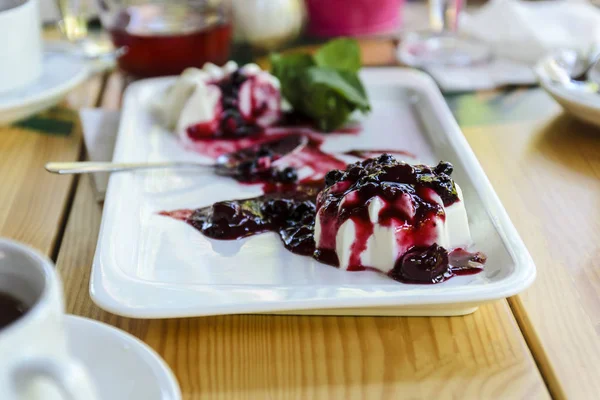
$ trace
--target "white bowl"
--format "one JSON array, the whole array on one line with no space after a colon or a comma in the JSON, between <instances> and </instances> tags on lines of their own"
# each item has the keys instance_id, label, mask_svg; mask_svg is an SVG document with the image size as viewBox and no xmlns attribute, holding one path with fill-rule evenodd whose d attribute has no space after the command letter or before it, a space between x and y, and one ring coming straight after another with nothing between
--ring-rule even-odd
<instances>
[{"instance_id":1,"label":"white bowl","mask_svg":"<svg viewBox=\"0 0 600 400\"><path fill-rule=\"evenodd\" d=\"M580 62L576 52L568 50L564 50L549 55L545 57L537 63L534 69L539 82L542 88L548 93L563 107L566 112L583 121L591 124L600 127L600 94L598 91L598 82L593 78L600 76L600 69L597 65L589 72L588 76L591 80L585 83L579 83L572 81L569 77L572 71L577 67Z\"/></svg>"}]
</instances>

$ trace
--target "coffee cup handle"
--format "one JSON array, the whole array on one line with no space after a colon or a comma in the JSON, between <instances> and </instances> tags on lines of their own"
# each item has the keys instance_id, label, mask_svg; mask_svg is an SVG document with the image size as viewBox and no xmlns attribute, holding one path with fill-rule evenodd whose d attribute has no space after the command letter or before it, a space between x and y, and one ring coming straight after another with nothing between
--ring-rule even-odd
<instances>
[{"instance_id":1,"label":"coffee cup handle","mask_svg":"<svg viewBox=\"0 0 600 400\"><path fill-rule=\"evenodd\" d=\"M65 400L94 400L98 399L97 393L93 384L87 373L80 364L71 360L65 361L47 358L33 358L25 361L16 368L15 379L27 385L31 379L38 377L43 377L52 381L62 393Z\"/></svg>"}]
</instances>

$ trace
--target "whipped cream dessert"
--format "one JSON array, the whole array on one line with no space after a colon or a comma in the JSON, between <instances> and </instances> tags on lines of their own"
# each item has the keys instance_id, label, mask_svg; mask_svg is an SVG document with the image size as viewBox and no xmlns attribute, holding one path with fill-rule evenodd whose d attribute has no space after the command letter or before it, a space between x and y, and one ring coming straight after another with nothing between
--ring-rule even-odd
<instances>
[{"instance_id":1,"label":"whipped cream dessert","mask_svg":"<svg viewBox=\"0 0 600 400\"><path fill-rule=\"evenodd\" d=\"M439 282L452 275L447 254L450 249L468 246L471 242L468 221L460 188L450 177L452 164L441 162L435 168L424 165L412 165L397 161L389 155L383 155L378 158L350 164L345 171L335 170L328 173L325 179L326 188L317 195L314 233L315 245L315 258L329 264L338 265L341 269L353 271L368 269L378 270L398 280L412 282Z\"/></svg>"},{"instance_id":2,"label":"whipped cream dessert","mask_svg":"<svg viewBox=\"0 0 600 400\"><path fill-rule=\"evenodd\" d=\"M231 61L220 67L207 62L202 69L187 68L167 90L163 98L157 103L155 108L164 125L169 129L175 130L184 141L208 138L228 138L248 136L276 123L281 118L281 98L279 80L255 64L248 64L239 68L236 62Z\"/></svg>"}]
</instances>

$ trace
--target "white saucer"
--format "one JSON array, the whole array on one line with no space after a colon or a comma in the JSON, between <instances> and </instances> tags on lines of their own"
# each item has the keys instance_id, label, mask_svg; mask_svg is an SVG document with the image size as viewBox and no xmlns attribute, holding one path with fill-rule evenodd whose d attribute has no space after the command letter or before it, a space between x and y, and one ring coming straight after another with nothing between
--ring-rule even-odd
<instances>
[{"instance_id":1,"label":"white saucer","mask_svg":"<svg viewBox=\"0 0 600 400\"><path fill-rule=\"evenodd\" d=\"M24 87L0 94L0 124L6 124L27 117L52 106L64 98L67 93L87 78L91 72L90 64L82 57L76 54L66 45L62 45L55 42L46 42L44 47L42 75L34 82Z\"/></svg>"},{"instance_id":2,"label":"white saucer","mask_svg":"<svg viewBox=\"0 0 600 400\"><path fill-rule=\"evenodd\" d=\"M70 315L65 315L65 323L69 340L70 351L74 358L81 362L89 372L99 391L100 399L121 400L141 399L148 400L181 400L181 393L176 378L165 362L147 345L133 336L112 326L86 318Z\"/></svg>"}]
</instances>

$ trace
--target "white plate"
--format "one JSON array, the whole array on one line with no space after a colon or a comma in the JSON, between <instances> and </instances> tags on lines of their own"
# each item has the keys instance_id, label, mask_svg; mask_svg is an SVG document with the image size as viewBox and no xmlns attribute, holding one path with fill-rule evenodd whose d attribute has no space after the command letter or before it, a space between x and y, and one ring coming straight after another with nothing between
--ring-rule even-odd
<instances>
[{"instance_id":1,"label":"white plate","mask_svg":"<svg viewBox=\"0 0 600 400\"><path fill-rule=\"evenodd\" d=\"M563 108L567 112L578 119L596 126L600 128L600 94L587 92L577 87L576 84L564 83L560 83L560 79L570 75L572 69L577 61L577 55L575 51L569 50L563 50L546 56L537 63L534 69L541 87L557 101ZM600 64L598 64L588 73L588 78L597 85L600 85Z\"/></svg>"},{"instance_id":2,"label":"white plate","mask_svg":"<svg viewBox=\"0 0 600 400\"><path fill-rule=\"evenodd\" d=\"M46 42L44 50L42 75L34 82L24 87L0 94L0 124L6 124L32 115L54 105L64 98L68 92L85 80L91 72L90 65L83 60L83 58L73 53L71 46L63 46L57 43Z\"/></svg>"},{"instance_id":3,"label":"white plate","mask_svg":"<svg viewBox=\"0 0 600 400\"><path fill-rule=\"evenodd\" d=\"M121 400L139 399L150 400L177 400L181 399L180 389L172 372L163 360L147 345L131 335L109 325L85 318L71 315L65 315L65 323L69 340L69 349L74 358L81 362L89 373L97 388L100 399Z\"/></svg>"},{"instance_id":4,"label":"white plate","mask_svg":"<svg viewBox=\"0 0 600 400\"><path fill-rule=\"evenodd\" d=\"M364 132L359 135L327 136L324 147L326 151L368 148L392 148L406 150L418 155L421 162L434 163L443 158L455 164L454 177L463 189L473 237L477 249L486 252L489 261L484 272L476 275L456 277L438 285L412 285L399 283L375 272L346 272L291 253L285 249L273 232L235 241L220 241L208 239L185 223L157 215L157 211L205 206L224 199L251 197L261 192L257 187L239 185L234 180L174 170L113 174L109 182L100 234L94 261L90 292L95 302L111 312L132 317L153 318L211 315L215 314L276 312L283 313L409 315L453 315L473 312L480 303L513 295L531 284L535 275L535 266L433 81L421 72L395 68L391 69L365 69L362 76L373 105L373 113L363 122ZM129 87L125 95L121 124L114 156L115 161L201 160L202 156L182 150L173 135L157 126L148 110L149 101L159 94L173 78L163 78L138 82Z\"/></svg>"}]
</instances>

